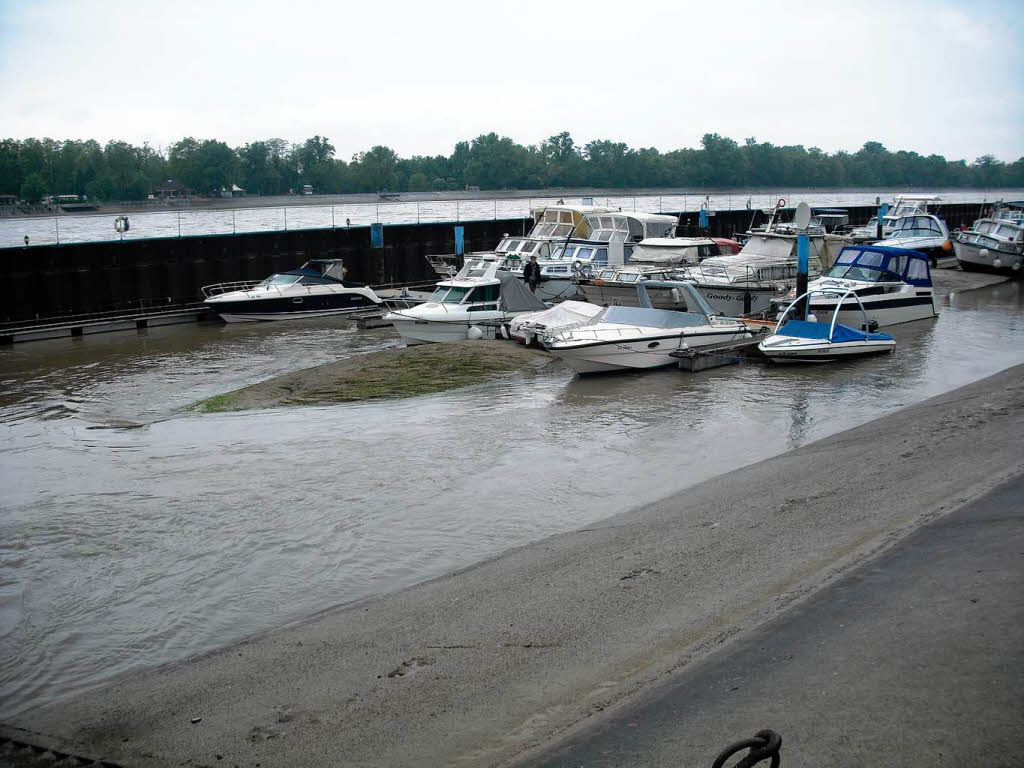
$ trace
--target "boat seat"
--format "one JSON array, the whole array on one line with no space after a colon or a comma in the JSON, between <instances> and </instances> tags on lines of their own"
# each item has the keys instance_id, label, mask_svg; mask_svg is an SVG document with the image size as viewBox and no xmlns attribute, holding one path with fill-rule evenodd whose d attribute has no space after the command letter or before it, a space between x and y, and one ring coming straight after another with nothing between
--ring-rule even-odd
<instances>
[{"instance_id":1,"label":"boat seat","mask_svg":"<svg viewBox=\"0 0 1024 768\"><path fill-rule=\"evenodd\" d=\"M893 340L891 335L883 333L873 333L855 329L848 326L836 323L833 334L830 339L830 323L791 320L779 329L775 334L800 338L828 340L835 342L847 342L873 340Z\"/></svg>"}]
</instances>

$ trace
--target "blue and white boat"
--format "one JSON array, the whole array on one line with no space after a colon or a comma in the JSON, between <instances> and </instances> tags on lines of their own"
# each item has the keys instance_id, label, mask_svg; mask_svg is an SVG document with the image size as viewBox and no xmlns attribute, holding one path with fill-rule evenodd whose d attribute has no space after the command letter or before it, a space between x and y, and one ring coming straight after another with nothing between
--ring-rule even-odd
<instances>
[{"instance_id":1,"label":"blue and white boat","mask_svg":"<svg viewBox=\"0 0 1024 768\"><path fill-rule=\"evenodd\" d=\"M810 303L810 311L821 321L828 321L839 302L842 306L839 316L840 323L856 326L860 325L860 312L866 311L869 321L883 327L937 316L939 311L932 283L929 260L926 254L912 250L876 245L850 245L843 248L832 267L808 285L808 290L818 291ZM837 299L837 293L852 292L856 298Z\"/></svg>"},{"instance_id":2,"label":"blue and white boat","mask_svg":"<svg viewBox=\"0 0 1024 768\"><path fill-rule=\"evenodd\" d=\"M794 300L782 315L772 335L758 344L758 349L771 360L778 363L828 362L894 351L896 341L889 334L873 332L875 325L869 321L867 314L855 291L811 290ZM803 301L811 301L811 295L825 294L834 299L835 308L829 322L806 320L786 320ZM840 309L847 300L855 301L860 306L862 323L859 329L838 323Z\"/></svg>"},{"instance_id":3,"label":"blue and white boat","mask_svg":"<svg viewBox=\"0 0 1024 768\"><path fill-rule=\"evenodd\" d=\"M205 304L226 322L265 321L316 317L347 313L380 306L383 302L370 288L361 283L345 280L343 262L338 259L313 259L298 269L274 274L262 281L239 281L205 286L201 289L205 297Z\"/></svg>"}]
</instances>

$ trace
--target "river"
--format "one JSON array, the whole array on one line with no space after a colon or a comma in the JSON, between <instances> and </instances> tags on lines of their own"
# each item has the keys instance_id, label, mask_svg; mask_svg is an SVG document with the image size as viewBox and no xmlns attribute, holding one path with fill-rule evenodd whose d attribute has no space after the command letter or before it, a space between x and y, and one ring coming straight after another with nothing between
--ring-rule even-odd
<instances>
[{"instance_id":1,"label":"river","mask_svg":"<svg viewBox=\"0 0 1024 768\"><path fill-rule=\"evenodd\" d=\"M694 375L672 370L581 379L560 367L450 392L398 401L202 415L186 410L196 400L280 373L400 343L392 330L360 331L341 320L221 325L209 323L18 345L0 352L0 720L40 704L98 688L119 673L180 659L301 618L326 607L412 584L558 532L571 530L732 469L850 427L1024 361L1024 292L1017 282L946 296L940 318L892 328L899 345L896 355L820 367L731 366Z\"/></svg>"},{"instance_id":2,"label":"river","mask_svg":"<svg viewBox=\"0 0 1024 768\"><path fill-rule=\"evenodd\" d=\"M54 217L0 218L0 248L23 247L26 235L30 246L41 245L202 236L216 234L338 228L348 226L366 226L374 222L397 224L505 219L529 217L531 208L563 201L570 204L583 204L581 197L540 197L533 198L460 200L415 200L408 202L358 203L327 205L299 202L287 206L129 213L130 229L122 235L113 229L117 214L65 215ZM633 196L597 195L587 201L628 211L661 212L694 212L707 205L710 211L736 210L774 207L781 197L790 208L803 201L814 207L874 205L877 197L889 202L893 191L805 190L771 192L737 189L710 193ZM915 194L938 195L946 204L977 202L1024 198L1024 190L956 190L915 190Z\"/></svg>"}]
</instances>

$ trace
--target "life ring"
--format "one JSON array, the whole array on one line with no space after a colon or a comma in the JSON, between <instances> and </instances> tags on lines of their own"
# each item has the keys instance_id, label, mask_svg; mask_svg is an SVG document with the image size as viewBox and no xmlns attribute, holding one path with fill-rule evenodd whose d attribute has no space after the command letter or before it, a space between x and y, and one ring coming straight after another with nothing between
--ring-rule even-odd
<instances>
[{"instance_id":1,"label":"life ring","mask_svg":"<svg viewBox=\"0 0 1024 768\"><path fill-rule=\"evenodd\" d=\"M779 198L777 201L776 207L781 208L785 207L787 201L783 198Z\"/></svg>"},{"instance_id":2,"label":"life ring","mask_svg":"<svg viewBox=\"0 0 1024 768\"><path fill-rule=\"evenodd\" d=\"M581 260L577 259L572 264L571 268L574 273L578 273L582 270L583 264Z\"/></svg>"},{"instance_id":3,"label":"life ring","mask_svg":"<svg viewBox=\"0 0 1024 768\"><path fill-rule=\"evenodd\" d=\"M124 216L119 216L115 218L114 227L115 231L122 234L128 232L130 228L128 217Z\"/></svg>"},{"instance_id":4,"label":"life ring","mask_svg":"<svg viewBox=\"0 0 1024 768\"><path fill-rule=\"evenodd\" d=\"M606 282L602 279L600 278L596 278L593 280L593 284L597 286L603 286Z\"/></svg>"}]
</instances>

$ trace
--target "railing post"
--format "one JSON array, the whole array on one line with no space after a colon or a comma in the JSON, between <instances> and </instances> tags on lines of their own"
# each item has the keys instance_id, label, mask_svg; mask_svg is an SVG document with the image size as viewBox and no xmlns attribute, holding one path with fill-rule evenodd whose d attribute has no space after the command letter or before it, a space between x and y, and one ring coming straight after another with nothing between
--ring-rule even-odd
<instances>
[{"instance_id":1,"label":"railing post","mask_svg":"<svg viewBox=\"0 0 1024 768\"><path fill-rule=\"evenodd\" d=\"M178 211L177 214L177 219L178 237L181 238L181 228L180 215L180 211Z\"/></svg>"},{"instance_id":2,"label":"railing post","mask_svg":"<svg viewBox=\"0 0 1024 768\"><path fill-rule=\"evenodd\" d=\"M55 217L56 242L57 246L58 245L60 244L59 237L59 218Z\"/></svg>"},{"instance_id":3,"label":"railing post","mask_svg":"<svg viewBox=\"0 0 1024 768\"><path fill-rule=\"evenodd\" d=\"M235 212L236 211L232 210L232 219L233 235L237 234L236 227Z\"/></svg>"},{"instance_id":4,"label":"railing post","mask_svg":"<svg viewBox=\"0 0 1024 768\"><path fill-rule=\"evenodd\" d=\"M287 209L286 205L283 209L284 215L284 231L287 231L288 227L287 226Z\"/></svg>"},{"instance_id":5,"label":"railing post","mask_svg":"<svg viewBox=\"0 0 1024 768\"><path fill-rule=\"evenodd\" d=\"M460 219L460 212L459 214L460 209L459 205L459 201L457 199L456 204L456 221L457 223Z\"/></svg>"},{"instance_id":6,"label":"railing post","mask_svg":"<svg viewBox=\"0 0 1024 768\"><path fill-rule=\"evenodd\" d=\"M335 209L334 205L331 206L332 220L332 230L335 229Z\"/></svg>"}]
</instances>

